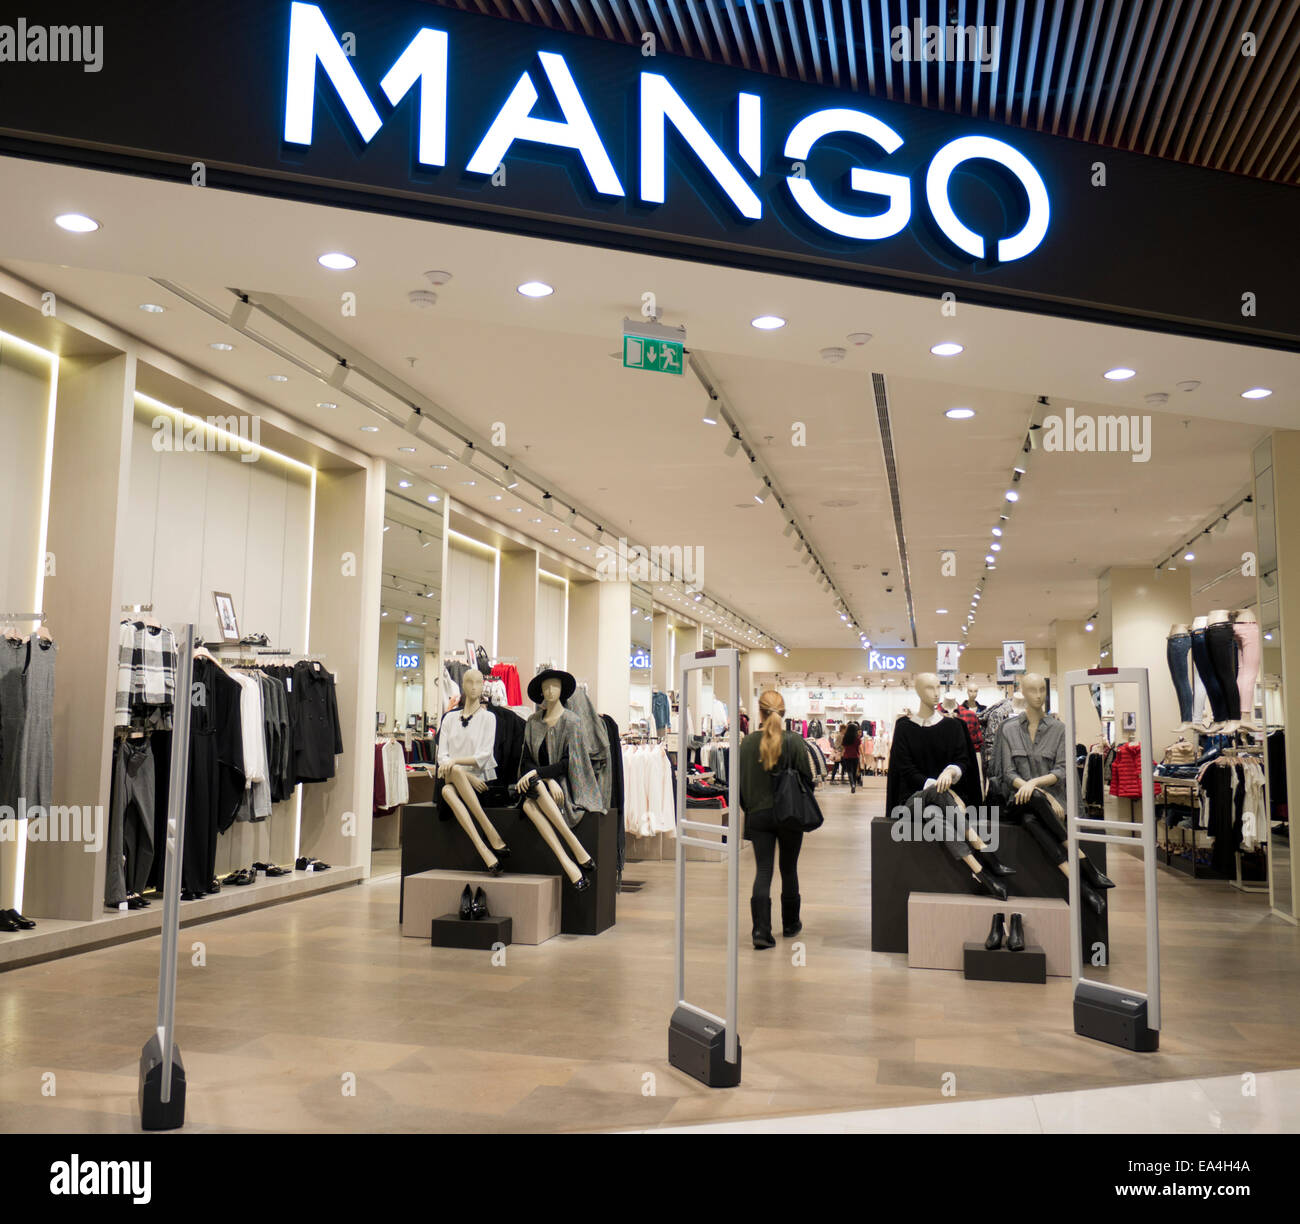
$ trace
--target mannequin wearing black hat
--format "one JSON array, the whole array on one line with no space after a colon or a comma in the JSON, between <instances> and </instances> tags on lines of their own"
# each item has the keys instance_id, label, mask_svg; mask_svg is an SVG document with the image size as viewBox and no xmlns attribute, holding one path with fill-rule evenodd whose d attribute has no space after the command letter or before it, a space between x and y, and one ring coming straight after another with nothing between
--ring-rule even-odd
<instances>
[{"instance_id":1,"label":"mannequin wearing black hat","mask_svg":"<svg viewBox=\"0 0 1300 1224\"><path fill-rule=\"evenodd\" d=\"M483 676L477 669L468 669L462 680L462 704L444 717L439 735L437 773L444 784L440 792L441 798L471 841L491 874L498 875L503 869L499 860L511 853L499 833L484 812L478 796L495 776L496 762L492 752L497 720L482 704Z\"/></svg>"},{"instance_id":2,"label":"mannequin wearing black hat","mask_svg":"<svg viewBox=\"0 0 1300 1224\"><path fill-rule=\"evenodd\" d=\"M595 861L576 837L564 813L573 812L577 824L586 810L592 810L590 796L594 790L598 803L599 793L583 741L580 721L563 706L563 695L575 692L577 683L570 674L549 669L533 678L528 687L529 697L543 705L526 723L521 776L515 788L522 799L521 808L553 852L562 871L577 892L590 888L589 874L595 870Z\"/></svg>"}]
</instances>

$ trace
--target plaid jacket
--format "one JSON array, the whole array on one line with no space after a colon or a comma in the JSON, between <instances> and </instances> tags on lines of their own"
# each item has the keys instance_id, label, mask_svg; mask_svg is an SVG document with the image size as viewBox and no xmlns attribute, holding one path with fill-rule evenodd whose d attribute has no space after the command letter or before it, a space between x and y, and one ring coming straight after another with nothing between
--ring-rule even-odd
<instances>
[{"instance_id":1,"label":"plaid jacket","mask_svg":"<svg viewBox=\"0 0 1300 1224\"><path fill-rule=\"evenodd\" d=\"M115 720L115 726L129 726L133 719L145 719L158 714L169 714L175 697L176 647L173 632L165 627L155 630L134 621L128 620L121 623L119 633L119 657Z\"/></svg>"}]
</instances>

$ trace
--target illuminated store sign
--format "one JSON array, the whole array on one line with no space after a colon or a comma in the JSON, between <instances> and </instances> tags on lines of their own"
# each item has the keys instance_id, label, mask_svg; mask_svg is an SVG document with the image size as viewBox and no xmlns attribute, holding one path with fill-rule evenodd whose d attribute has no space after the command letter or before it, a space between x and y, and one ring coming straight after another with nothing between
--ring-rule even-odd
<instances>
[{"instance_id":1,"label":"illuminated store sign","mask_svg":"<svg viewBox=\"0 0 1300 1224\"><path fill-rule=\"evenodd\" d=\"M419 669L422 665L421 654L417 651L399 651L396 656L396 668L400 670L413 669Z\"/></svg>"},{"instance_id":2,"label":"illuminated store sign","mask_svg":"<svg viewBox=\"0 0 1300 1224\"><path fill-rule=\"evenodd\" d=\"M872 648L869 652L868 661L868 669L875 671L904 671L906 667L906 657L902 655L885 655Z\"/></svg>"},{"instance_id":3,"label":"illuminated store sign","mask_svg":"<svg viewBox=\"0 0 1300 1224\"><path fill-rule=\"evenodd\" d=\"M635 178L626 182L616 168L609 147L625 136L619 126L598 126L566 55L539 49L535 63L520 73L466 159L451 167L483 182L508 173L510 160L524 145L568 152L577 187L610 199L632 198L642 207L663 205L669 197L668 145L671 138L689 153L690 168L741 221L760 221L766 213L762 191L785 189L798 212L821 231L859 242L891 239L913 221L913 183L907 175L855 165L848 170L846 190L825 179L816 182L808 163L820 143L849 135L890 156L904 145L904 135L870 112L840 107L820 108L799 118L779 142L765 118L762 95L738 90L734 95L734 140L713 132L665 73L641 71L635 82ZM971 258L1006 263L1032 254L1045 238L1051 214L1047 187L1026 155L1004 141L982 135L962 135L945 143L932 155L924 172L924 197L930 220L955 249ZM312 145L318 84L327 84L361 141L368 146L386 121L319 5L292 3L285 78L283 140L292 147ZM425 26L417 30L377 84L391 112L410 97L416 166L435 171L449 166L449 129L456 100L448 79L458 79L449 32ZM950 192L953 173L973 162L991 163L1003 172L1004 209L1023 215L1018 230L988 241L961 217ZM778 150L785 161L784 177L763 184L763 166ZM672 190L688 190L679 177ZM543 87L553 102L541 102ZM850 208L832 202L838 194Z\"/></svg>"},{"instance_id":4,"label":"illuminated store sign","mask_svg":"<svg viewBox=\"0 0 1300 1224\"><path fill-rule=\"evenodd\" d=\"M639 649L630 656L630 665L631 669L640 670L645 670L651 668L651 659L649 654L643 650Z\"/></svg>"}]
</instances>

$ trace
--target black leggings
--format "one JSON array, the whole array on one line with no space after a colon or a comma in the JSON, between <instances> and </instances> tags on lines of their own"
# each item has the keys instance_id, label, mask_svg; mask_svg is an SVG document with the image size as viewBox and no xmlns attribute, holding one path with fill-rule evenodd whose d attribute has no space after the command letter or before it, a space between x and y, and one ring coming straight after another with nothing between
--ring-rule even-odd
<instances>
[{"instance_id":1,"label":"black leggings","mask_svg":"<svg viewBox=\"0 0 1300 1224\"><path fill-rule=\"evenodd\" d=\"M852 789L856 789L859 781L859 774L860 760L856 758L846 758L841 761L845 772L849 780Z\"/></svg>"},{"instance_id":2,"label":"black leggings","mask_svg":"<svg viewBox=\"0 0 1300 1224\"><path fill-rule=\"evenodd\" d=\"M748 834L754 845L756 872L752 893L754 899L769 900L774 868L774 862L778 845L780 850L781 896L799 896L797 867L803 836L803 831L787 831L773 832L753 830Z\"/></svg>"}]
</instances>

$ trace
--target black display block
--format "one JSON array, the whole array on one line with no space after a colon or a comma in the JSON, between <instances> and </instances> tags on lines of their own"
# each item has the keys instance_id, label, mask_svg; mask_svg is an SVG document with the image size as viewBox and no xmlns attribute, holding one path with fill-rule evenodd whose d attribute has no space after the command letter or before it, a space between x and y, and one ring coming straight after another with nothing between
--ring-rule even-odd
<instances>
[{"instance_id":1,"label":"black display block","mask_svg":"<svg viewBox=\"0 0 1300 1224\"><path fill-rule=\"evenodd\" d=\"M908 896L913 892L973 894L970 870L951 856L945 847L936 843L895 841L891 835L893 822L884 816L871 820L871 876L872 912L871 947L874 952L908 952ZM1001 825L997 857L1017 874L999 878L1009 893L1008 909L1014 909L1015 897L1047 897L1068 900L1068 879L1055 864L1049 862L1038 843L1019 825ZM1094 963L1093 948L1098 942L1105 946L1107 963L1111 962L1107 914L1095 915L1086 904L1082 906L1082 946L1084 966ZM1083 851L1101 872L1106 872L1106 843L1087 843Z\"/></svg>"},{"instance_id":2,"label":"black display block","mask_svg":"<svg viewBox=\"0 0 1300 1224\"><path fill-rule=\"evenodd\" d=\"M1110 989L1102 985L1084 981L1076 987L1074 1002L1074 1022L1076 1034L1138 1052L1153 1052L1159 1049L1159 1031L1148 1027L1148 1003L1145 996L1127 991Z\"/></svg>"},{"instance_id":3,"label":"black display block","mask_svg":"<svg viewBox=\"0 0 1300 1224\"><path fill-rule=\"evenodd\" d=\"M617 887L617 824L622 814L616 809L603 813L587 813L574 831L579 841L597 863L590 888L577 894L559 869L555 857L527 816L514 807L483 809L512 852L502 863L506 874L561 875L561 933L595 935L614 925ZM455 819L441 820L434 804L404 806L402 814L401 877L436 869L482 873L485 865Z\"/></svg>"},{"instance_id":4,"label":"black display block","mask_svg":"<svg viewBox=\"0 0 1300 1224\"><path fill-rule=\"evenodd\" d=\"M456 914L448 914L433 920L431 926L431 945L436 947L484 950L492 950L496 944L509 945L512 941L512 918L508 916L490 916L476 920L463 920Z\"/></svg>"},{"instance_id":5,"label":"black display block","mask_svg":"<svg viewBox=\"0 0 1300 1224\"><path fill-rule=\"evenodd\" d=\"M971 980L1045 984L1047 975L1045 951L1040 947L1029 945L1017 952L1005 949L987 950L981 942L964 942L964 976Z\"/></svg>"}]
</instances>

